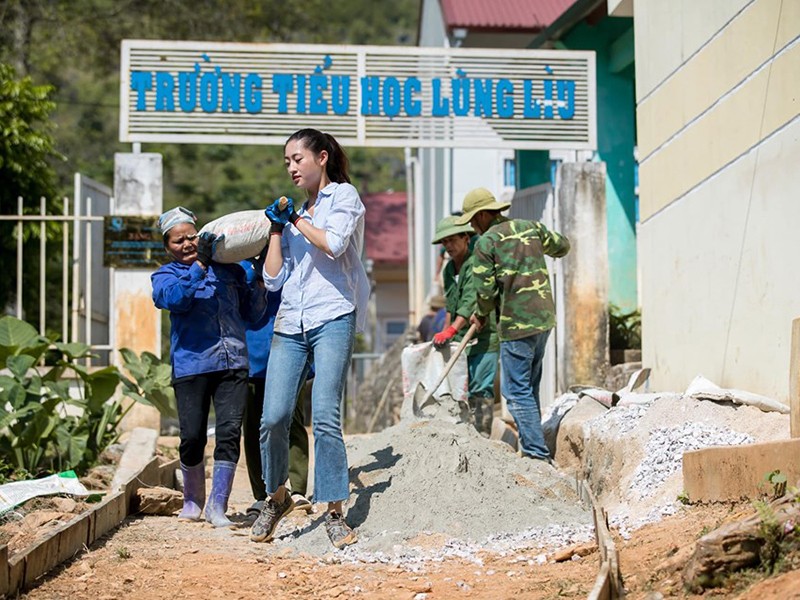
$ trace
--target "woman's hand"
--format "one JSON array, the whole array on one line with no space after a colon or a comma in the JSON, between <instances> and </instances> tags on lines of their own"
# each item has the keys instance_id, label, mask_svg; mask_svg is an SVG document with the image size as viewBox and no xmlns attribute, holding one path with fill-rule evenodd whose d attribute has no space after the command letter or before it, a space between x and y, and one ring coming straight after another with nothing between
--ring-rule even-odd
<instances>
[{"instance_id":1,"label":"woman's hand","mask_svg":"<svg viewBox=\"0 0 800 600\"><path fill-rule=\"evenodd\" d=\"M214 248L219 238L216 234L207 231L199 234L197 246L197 259L204 267L208 267L212 259Z\"/></svg>"},{"instance_id":2,"label":"woman's hand","mask_svg":"<svg viewBox=\"0 0 800 600\"><path fill-rule=\"evenodd\" d=\"M274 224L285 226L289 221L288 217L289 215L288 209L280 207L281 199L276 200L270 205L265 208L265 214L270 221Z\"/></svg>"}]
</instances>

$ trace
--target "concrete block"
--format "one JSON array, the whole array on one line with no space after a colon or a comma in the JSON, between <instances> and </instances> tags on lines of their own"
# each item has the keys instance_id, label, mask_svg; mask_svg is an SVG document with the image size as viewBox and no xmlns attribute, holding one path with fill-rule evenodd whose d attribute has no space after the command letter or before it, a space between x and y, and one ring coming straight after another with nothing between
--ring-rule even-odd
<instances>
[{"instance_id":1,"label":"concrete block","mask_svg":"<svg viewBox=\"0 0 800 600\"><path fill-rule=\"evenodd\" d=\"M158 437L158 432L153 429L137 427L133 429L127 443L123 454L111 485L111 490L116 491L144 468L151 460L155 454Z\"/></svg>"},{"instance_id":2,"label":"concrete block","mask_svg":"<svg viewBox=\"0 0 800 600\"><path fill-rule=\"evenodd\" d=\"M571 473L581 473L585 448L584 429L585 422L603 415L609 410L593 399L588 397L582 397L572 409L564 415L557 430L555 439L546 439L551 453L561 469Z\"/></svg>"},{"instance_id":3,"label":"concrete block","mask_svg":"<svg viewBox=\"0 0 800 600\"><path fill-rule=\"evenodd\" d=\"M800 439L780 441L739 446L709 448L684 453L683 461L684 490L691 501L727 501L745 498L753 499L772 492L771 487L765 480L766 475L776 470L787 476L788 485L797 485L800 480Z\"/></svg>"}]
</instances>

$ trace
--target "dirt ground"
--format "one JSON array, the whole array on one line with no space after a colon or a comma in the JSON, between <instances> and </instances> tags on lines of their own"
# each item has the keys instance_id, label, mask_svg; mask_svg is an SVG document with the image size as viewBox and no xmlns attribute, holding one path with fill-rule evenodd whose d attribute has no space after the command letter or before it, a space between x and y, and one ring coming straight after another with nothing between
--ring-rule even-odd
<instances>
[{"instance_id":1,"label":"dirt ground","mask_svg":"<svg viewBox=\"0 0 800 600\"><path fill-rule=\"evenodd\" d=\"M22 597L40 600L65 598L103 600L122 598L227 598L251 599L280 594L287 598L359 598L424 600L435 598L493 598L535 599L586 598L591 590L600 564L596 549L579 560L553 563L554 551L543 557L541 550L505 555L484 553L478 563L452 559L404 568L393 564L348 564L340 562L335 551L324 556L298 555L284 546L251 543L246 520L236 530L217 530L203 523L182 523L174 517L130 517L123 526L46 577ZM676 566L691 553L695 541L705 532L753 512L749 505L689 506L660 522L638 529L626 540L617 536L621 567L628 598L654 600L664 597L701 598L684 592ZM751 574L739 578L726 589L707 591L702 598L737 598L748 600L800 598L800 570L762 580L763 575ZM245 470L240 467L232 499L234 510L243 511L250 501ZM321 514L294 513L289 518L301 526L311 528L320 524ZM435 536L418 540L420 546L441 544L442 540Z\"/></svg>"}]
</instances>

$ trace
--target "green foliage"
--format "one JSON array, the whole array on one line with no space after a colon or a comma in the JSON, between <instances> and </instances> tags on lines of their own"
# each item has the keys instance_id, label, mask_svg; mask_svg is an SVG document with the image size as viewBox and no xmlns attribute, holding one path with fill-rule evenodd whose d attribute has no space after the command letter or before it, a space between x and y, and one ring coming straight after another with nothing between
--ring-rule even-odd
<instances>
[{"instance_id":1,"label":"green foliage","mask_svg":"<svg viewBox=\"0 0 800 600\"><path fill-rule=\"evenodd\" d=\"M787 490L787 484L788 480L786 475L782 473L778 468L768 473L764 477L764 483L768 484L771 488L771 495L773 499L777 499L785 494Z\"/></svg>"},{"instance_id":2,"label":"green foliage","mask_svg":"<svg viewBox=\"0 0 800 600\"><path fill-rule=\"evenodd\" d=\"M56 173L51 164L52 159L61 158L54 148L50 119L55 106L51 99L53 87L34 85L30 77L18 77L11 65L0 62L0 183L0 214L13 214L17 212L18 196L26 200L23 213L39 212L40 197L47 197L49 210L61 211L61 204L52 200L56 194ZM25 252L30 258L23 276L23 294L26 305L38 306L38 240L41 234L38 224L26 223L19 229L14 222L0 222L0 262L6 265L13 264L18 236L22 236ZM0 306L6 306L14 292L14 278L4 276L0 281ZM61 226L52 225L45 229L45 235L49 240L60 239ZM59 267L48 263L45 267Z\"/></svg>"},{"instance_id":3,"label":"green foliage","mask_svg":"<svg viewBox=\"0 0 800 600\"><path fill-rule=\"evenodd\" d=\"M58 156L54 149L54 141L49 130L49 119L56 105L51 99L53 86L35 86L30 77L18 78L12 66L0 62L0 150L0 180L4 183L0 189L0 203L3 213L16 212L17 196L38 200L40 196L53 197L55 193L55 173L49 161Z\"/></svg>"},{"instance_id":4,"label":"green foliage","mask_svg":"<svg viewBox=\"0 0 800 600\"><path fill-rule=\"evenodd\" d=\"M171 385L171 365L163 361L150 352L144 352L139 356L128 348L122 348L120 352L125 368L135 380L138 388L135 392L130 392L128 395L150 404L156 407L162 415L169 417L177 417L177 406L174 391Z\"/></svg>"},{"instance_id":5,"label":"green foliage","mask_svg":"<svg viewBox=\"0 0 800 600\"><path fill-rule=\"evenodd\" d=\"M35 476L72 469L82 473L96 462L100 453L118 438L118 426L128 409L123 409L121 399L115 393L119 385L123 384L123 393L137 400L147 402L137 394L137 388L114 367L91 370L75 362L90 355L88 345L58 343L38 335L32 326L13 317L0 317L0 357L9 373L0 375L0 456L4 456L4 463L0 464L1 476L6 477L16 471ZM46 350L51 366L39 366Z\"/></svg>"},{"instance_id":6,"label":"green foliage","mask_svg":"<svg viewBox=\"0 0 800 600\"><path fill-rule=\"evenodd\" d=\"M759 549L759 555L761 563L761 567L768 573L772 573L781 555L781 544L783 536L783 529L772 507L766 502L759 500L754 502L754 506L760 518L759 531L763 539L763 543Z\"/></svg>"},{"instance_id":7,"label":"green foliage","mask_svg":"<svg viewBox=\"0 0 800 600\"><path fill-rule=\"evenodd\" d=\"M609 305L609 341L610 349L614 350L641 349L641 314L638 309L630 312L624 313L616 305Z\"/></svg>"},{"instance_id":8,"label":"green foliage","mask_svg":"<svg viewBox=\"0 0 800 600\"><path fill-rule=\"evenodd\" d=\"M687 492L686 491L682 491L677 495L676 500L682 504L687 505L691 504L691 501Z\"/></svg>"},{"instance_id":9,"label":"green foliage","mask_svg":"<svg viewBox=\"0 0 800 600\"><path fill-rule=\"evenodd\" d=\"M347 44L414 44L421 0L396 0L390 3L361 0L333 3L323 0L288 3L275 0L214 2L145 0L122 3L111 0L54 0L46 2L0 1L0 59L12 63L38 81L46 81L55 87L56 108L52 116L58 148L70 159L56 166L63 189L69 189L75 170L107 183L113 176L113 152L130 151L130 147L118 142L119 64L121 39L149 39ZM285 171L281 148L250 146L145 145L144 151L161 152L164 157L164 206L189 205L203 222L237 209L260 208L275 197L297 193ZM354 183L362 194L405 188L403 155L400 149L349 148Z\"/></svg>"}]
</instances>

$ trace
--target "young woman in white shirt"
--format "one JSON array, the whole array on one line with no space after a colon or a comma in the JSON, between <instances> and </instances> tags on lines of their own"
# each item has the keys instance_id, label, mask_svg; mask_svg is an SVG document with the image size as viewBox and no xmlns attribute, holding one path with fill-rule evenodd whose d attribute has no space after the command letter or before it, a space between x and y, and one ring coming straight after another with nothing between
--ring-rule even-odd
<instances>
[{"instance_id":1,"label":"young woman in white shirt","mask_svg":"<svg viewBox=\"0 0 800 600\"><path fill-rule=\"evenodd\" d=\"M295 185L306 192L307 200L297 213L292 201L275 200L265 211L272 224L269 247L264 267L264 280L268 290L283 289L267 371L265 398L260 434L263 476L269 498L253 526L251 540L270 541L280 520L293 510L292 500L284 485L288 475L288 433L300 378L309 359L313 359L316 374L312 392L312 422L314 437L314 501L327 503L325 527L332 544L339 548L356 542L356 533L345 523L342 504L349 498L348 463L343 439L340 407L357 331L364 329L369 286L362 259L365 208L356 189L349 181L347 156L334 137L314 129L301 129L290 136L284 147L285 166Z\"/></svg>"}]
</instances>

